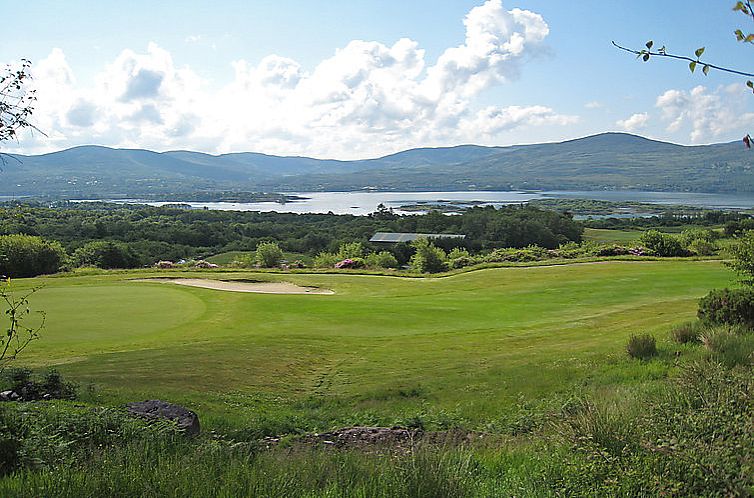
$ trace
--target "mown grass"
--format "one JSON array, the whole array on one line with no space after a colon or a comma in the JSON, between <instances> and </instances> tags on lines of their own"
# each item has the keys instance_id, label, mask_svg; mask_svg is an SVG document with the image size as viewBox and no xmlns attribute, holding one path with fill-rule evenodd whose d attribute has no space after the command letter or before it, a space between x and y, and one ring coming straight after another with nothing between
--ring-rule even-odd
<instances>
[{"instance_id":1,"label":"mown grass","mask_svg":"<svg viewBox=\"0 0 754 498\"><path fill-rule=\"evenodd\" d=\"M586 228L585 227L583 235L584 240L587 241L602 243L628 243L637 242L642 233L642 230L616 229L608 229Z\"/></svg>"},{"instance_id":2,"label":"mown grass","mask_svg":"<svg viewBox=\"0 0 754 498\"><path fill-rule=\"evenodd\" d=\"M23 357L23 363L38 367L56 367L71 380L94 385L92 400L114 403L158 397L182 403L198 412L206 427L269 434L324 429L342 425L403 423L419 419L430 427L480 427L515 414L517 402L538 400L584 385L599 383L592 374L598 368L617 383L649 383L669 375L669 367L633 364L619 354L631 333L664 331L695 316L696 300L711 288L729 285L732 275L717 262L649 261L480 270L441 278L405 278L367 275L192 272L186 275L289 282L333 289L336 295L272 295L236 293L130 280L164 272L122 272L17 281L15 286L46 285L33 299L32 307L46 311L48 324L43 336ZM646 377L640 372L655 368L661 371Z\"/></svg>"}]
</instances>

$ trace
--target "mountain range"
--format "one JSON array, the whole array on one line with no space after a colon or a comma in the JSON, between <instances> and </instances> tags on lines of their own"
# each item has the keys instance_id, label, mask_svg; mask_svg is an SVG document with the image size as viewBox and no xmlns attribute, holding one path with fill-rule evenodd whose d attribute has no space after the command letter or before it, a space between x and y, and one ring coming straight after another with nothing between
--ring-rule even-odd
<instances>
[{"instance_id":1,"label":"mountain range","mask_svg":"<svg viewBox=\"0 0 754 498\"><path fill-rule=\"evenodd\" d=\"M159 197L182 192L239 191L334 191L367 189L382 190L517 190L521 189L582 190L625 189L671 191L720 192L754 192L754 154L738 142L698 146L682 146L623 133L605 133L564 142L498 147L467 145L451 147L413 149L374 159L346 161L276 156L250 152L215 155L186 151L155 152L137 149L116 149L99 146L82 146L43 155L6 155L0 178L0 196L26 195L71 198L132 197L139 196Z\"/></svg>"}]
</instances>

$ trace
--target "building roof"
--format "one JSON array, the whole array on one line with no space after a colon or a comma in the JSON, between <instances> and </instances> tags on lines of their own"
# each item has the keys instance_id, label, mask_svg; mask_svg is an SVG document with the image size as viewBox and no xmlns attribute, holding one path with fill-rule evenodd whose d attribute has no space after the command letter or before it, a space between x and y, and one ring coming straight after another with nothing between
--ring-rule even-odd
<instances>
[{"instance_id":1,"label":"building roof","mask_svg":"<svg viewBox=\"0 0 754 498\"><path fill-rule=\"evenodd\" d=\"M377 232L370 238L370 242L398 243L399 242L410 242L420 238L426 238L430 239L435 238L443 238L464 239L466 235L448 234L414 233L401 233L381 232Z\"/></svg>"}]
</instances>

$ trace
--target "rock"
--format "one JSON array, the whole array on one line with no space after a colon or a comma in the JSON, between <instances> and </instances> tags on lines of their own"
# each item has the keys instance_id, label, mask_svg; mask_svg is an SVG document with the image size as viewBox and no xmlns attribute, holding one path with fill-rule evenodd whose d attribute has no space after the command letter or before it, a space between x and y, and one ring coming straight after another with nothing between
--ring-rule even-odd
<instances>
[{"instance_id":1,"label":"rock","mask_svg":"<svg viewBox=\"0 0 754 498\"><path fill-rule=\"evenodd\" d=\"M197 414L179 405L174 404L159 400L150 400L126 404L129 414L149 420L170 420L175 422L179 428L188 435L198 435L200 432L200 424Z\"/></svg>"},{"instance_id":2,"label":"rock","mask_svg":"<svg viewBox=\"0 0 754 498\"><path fill-rule=\"evenodd\" d=\"M52 399L52 395L48 393L47 393L42 396L42 399L47 400Z\"/></svg>"},{"instance_id":3,"label":"rock","mask_svg":"<svg viewBox=\"0 0 754 498\"><path fill-rule=\"evenodd\" d=\"M11 401L12 399L12 395L14 395L18 396L14 391L10 390L5 390L7 391L0 392L0 401Z\"/></svg>"}]
</instances>

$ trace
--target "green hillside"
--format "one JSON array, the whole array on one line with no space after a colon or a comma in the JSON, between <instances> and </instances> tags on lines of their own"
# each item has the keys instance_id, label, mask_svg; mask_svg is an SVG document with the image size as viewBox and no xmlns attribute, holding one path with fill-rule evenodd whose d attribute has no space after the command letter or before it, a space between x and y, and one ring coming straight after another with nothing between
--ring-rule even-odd
<instances>
[{"instance_id":1,"label":"green hillside","mask_svg":"<svg viewBox=\"0 0 754 498\"><path fill-rule=\"evenodd\" d=\"M280 157L254 153L236 153L216 156L184 151L158 153L149 151L86 146L39 156L18 156L4 166L0 195L45 195L86 198L109 196L129 197L187 192L225 190L293 191L322 190L357 190L366 188L407 190L610 189L716 192L754 192L753 157L738 143L697 146L681 146L621 133L606 133L566 142L506 147L484 147L469 145L455 147L415 149L376 159L349 161L322 160L302 157Z\"/></svg>"}]
</instances>

